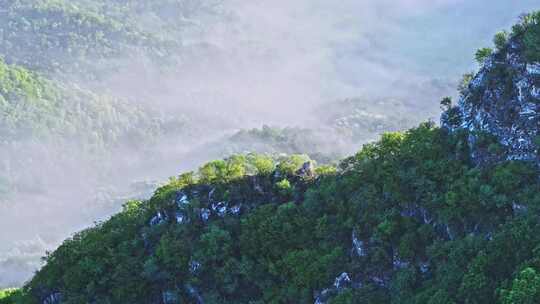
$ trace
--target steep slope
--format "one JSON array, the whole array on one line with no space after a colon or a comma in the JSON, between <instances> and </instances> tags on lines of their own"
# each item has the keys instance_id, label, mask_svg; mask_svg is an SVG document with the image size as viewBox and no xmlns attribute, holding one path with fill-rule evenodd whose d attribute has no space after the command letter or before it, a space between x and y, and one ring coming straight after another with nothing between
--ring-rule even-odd
<instances>
[{"instance_id":1,"label":"steep slope","mask_svg":"<svg viewBox=\"0 0 540 304\"><path fill-rule=\"evenodd\" d=\"M477 55L481 61L482 67L476 75L468 75L461 91L461 98L457 106L446 105L450 107L442 117L443 123L448 129L466 129L470 131L469 143L473 149L473 156L478 163L483 163L508 159L516 159L536 161L540 161L538 151L540 144L540 117L539 113L540 99L540 12L522 17L522 22L514 26L511 33L501 32L495 38L496 50L482 49Z\"/></svg>"},{"instance_id":2,"label":"steep slope","mask_svg":"<svg viewBox=\"0 0 540 304\"><path fill-rule=\"evenodd\" d=\"M403 303L427 303L431 301L490 303L502 301L511 280L527 267L535 267L538 225L539 184L536 169L524 162L512 161L483 169L476 168L469 160L465 136L455 136L430 125L423 125L404 134L388 134L378 143L366 146L359 154L343 161L337 171L327 168L315 170L300 157L283 160L276 165L268 158L259 156L237 157L204 165L197 174L184 174L158 190L149 202L128 202L123 212L105 223L76 235L47 258L47 264L25 288L29 300L75 303L178 303L182 302L205 303L386 303L392 301Z\"/></svg>"}]
</instances>

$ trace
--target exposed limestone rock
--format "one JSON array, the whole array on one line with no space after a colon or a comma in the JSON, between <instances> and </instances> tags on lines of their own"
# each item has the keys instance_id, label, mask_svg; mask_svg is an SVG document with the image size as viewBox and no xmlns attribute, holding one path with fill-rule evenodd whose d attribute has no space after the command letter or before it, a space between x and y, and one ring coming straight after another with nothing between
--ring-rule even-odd
<instances>
[{"instance_id":1,"label":"exposed limestone rock","mask_svg":"<svg viewBox=\"0 0 540 304\"><path fill-rule=\"evenodd\" d=\"M371 276L371 281L377 285L382 287L386 287L388 283L388 279L387 279L382 276L374 275L376 276Z\"/></svg>"},{"instance_id":2,"label":"exposed limestone rock","mask_svg":"<svg viewBox=\"0 0 540 304\"><path fill-rule=\"evenodd\" d=\"M526 67L527 73L531 74L532 75L540 75L540 63L529 63L531 64L527 64Z\"/></svg>"},{"instance_id":3,"label":"exposed limestone rock","mask_svg":"<svg viewBox=\"0 0 540 304\"><path fill-rule=\"evenodd\" d=\"M149 226L154 226L159 225L167 221L167 216L164 212L160 211L158 211L158 213L153 217L152 218L149 223L151 225Z\"/></svg>"},{"instance_id":4,"label":"exposed limestone rock","mask_svg":"<svg viewBox=\"0 0 540 304\"><path fill-rule=\"evenodd\" d=\"M184 193L183 192L179 192L177 195L176 200L175 200L177 205L181 208L181 207L189 204L188 196Z\"/></svg>"},{"instance_id":5,"label":"exposed limestone rock","mask_svg":"<svg viewBox=\"0 0 540 304\"><path fill-rule=\"evenodd\" d=\"M416 218L421 221L425 224L430 224L434 221L430 214L426 209L415 204L411 204L413 205L410 205L405 208L400 212L401 216L406 217Z\"/></svg>"},{"instance_id":6,"label":"exposed limestone rock","mask_svg":"<svg viewBox=\"0 0 540 304\"><path fill-rule=\"evenodd\" d=\"M419 269L422 274L426 274L429 270L430 267L428 262L423 262L418 265Z\"/></svg>"},{"instance_id":7,"label":"exposed limestone rock","mask_svg":"<svg viewBox=\"0 0 540 304\"><path fill-rule=\"evenodd\" d=\"M367 254L367 252L365 248L365 243L357 237L356 233L353 229L352 236L352 242L353 250L356 254L357 256L362 257L366 256Z\"/></svg>"},{"instance_id":8,"label":"exposed limestone rock","mask_svg":"<svg viewBox=\"0 0 540 304\"><path fill-rule=\"evenodd\" d=\"M401 259L398 254L394 254L393 259L393 264L394 270L396 270L403 269L408 267L410 263Z\"/></svg>"},{"instance_id":9,"label":"exposed limestone rock","mask_svg":"<svg viewBox=\"0 0 540 304\"><path fill-rule=\"evenodd\" d=\"M516 202L513 202L512 205L512 209L515 215L516 214L526 214L528 210L527 206L524 205Z\"/></svg>"},{"instance_id":10,"label":"exposed limestone rock","mask_svg":"<svg viewBox=\"0 0 540 304\"><path fill-rule=\"evenodd\" d=\"M176 212L175 217L177 223L180 224L188 222L188 217L182 212Z\"/></svg>"},{"instance_id":11,"label":"exposed limestone rock","mask_svg":"<svg viewBox=\"0 0 540 304\"><path fill-rule=\"evenodd\" d=\"M236 215L240 214L241 210L241 205L234 205L234 206L229 209L229 210L232 215Z\"/></svg>"},{"instance_id":12,"label":"exposed limestone rock","mask_svg":"<svg viewBox=\"0 0 540 304\"><path fill-rule=\"evenodd\" d=\"M191 260L189 264L190 273L195 274L197 273L201 266L202 266L200 262L193 260Z\"/></svg>"},{"instance_id":13,"label":"exposed limestone rock","mask_svg":"<svg viewBox=\"0 0 540 304\"><path fill-rule=\"evenodd\" d=\"M197 289L193 286L189 284L186 284L186 290L187 292L194 301L194 303L200 304L204 304L204 301L201 295Z\"/></svg>"},{"instance_id":14,"label":"exposed limestone rock","mask_svg":"<svg viewBox=\"0 0 540 304\"><path fill-rule=\"evenodd\" d=\"M227 203L225 202L220 202L216 203L213 203L211 206L212 211L214 211L218 216L223 217L227 212Z\"/></svg>"},{"instance_id":15,"label":"exposed limestone rock","mask_svg":"<svg viewBox=\"0 0 540 304\"><path fill-rule=\"evenodd\" d=\"M42 302L44 304L58 304L62 303L62 299L63 297L61 293L57 292L55 292L46 297Z\"/></svg>"},{"instance_id":16,"label":"exposed limestone rock","mask_svg":"<svg viewBox=\"0 0 540 304\"><path fill-rule=\"evenodd\" d=\"M303 177L311 177L315 176L315 171L314 164L310 161L306 162L302 165L302 167L295 173Z\"/></svg>"},{"instance_id":17,"label":"exposed limestone rock","mask_svg":"<svg viewBox=\"0 0 540 304\"><path fill-rule=\"evenodd\" d=\"M467 129L469 133L469 143L474 161L479 165L506 160L518 160L533 161L540 165L540 159L538 154L540 118L539 110L540 102L540 62L526 62L521 44L514 39L510 43L508 48L492 55L471 81L462 96L457 106L448 110L441 118L443 126L452 131L459 129ZM502 145L502 149L490 149L489 144L482 140L482 134L488 134L495 138L496 143ZM457 109L462 123L457 128L450 121L451 113Z\"/></svg>"},{"instance_id":18,"label":"exposed limestone rock","mask_svg":"<svg viewBox=\"0 0 540 304\"><path fill-rule=\"evenodd\" d=\"M208 196L208 200L211 201L213 200L213 196L215 192L215 190L217 189L213 188L209 191Z\"/></svg>"},{"instance_id":19,"label":"exposed limestone rock","mask_svg":"<svg viewBox=\"0 0 540 304\"><path fill-rule=\"evenodd\" d=\"M180 303L178 295L176 292L168 290L169 291L163 291L162 294L162 303L165 304L178 304Z\"/></svg>"},{"instance_id":20,"label":"exposed limestone rock","mask_svg":"<svg viewBox=\"0 0 540 304\"><path fill-rule=\"evenodd\" d=\"M334 287L339 290L344 288L351 284L351 280L348 273L344 272L341 275L336 278L334 283Z\"/></svg>"},{"instance_id":21,"label":"exposed limestone rock","mask_svg":"<svg viewBox=\"0 0 540 304\"><path fill-rule=\"evenodd\" d=\"M325 289L319 293L314 302L314 304L325 304L329 300L332 295L332 291L329 289Z\"/></svg>"},{"instance_id":22,"label":"exposed limestone rock","mask_svg":"<svg viewBox=\"0 0 540 304\"><path fill-rule=\"evenodd\" d=\"M202 208L204 209L201 209L200 213L201 219L205 222L207 222L209 220L211 213L212 212L208 209L206 208Z\"/></svg>"},{"instance_id":23,"label":"exposed limestone rock","mask_svg":"<svg viewBox=\"0 0 540 304\"><path fill-rule=\"evenodd\" d=\"M346 288L352 287L352 281L347 272L343 272L335 279L332 287L323 290L316 295L315 299L314 304L324 304L328 302L333 296L337 295L341 292Z\"/></svg>"}]
</instances>

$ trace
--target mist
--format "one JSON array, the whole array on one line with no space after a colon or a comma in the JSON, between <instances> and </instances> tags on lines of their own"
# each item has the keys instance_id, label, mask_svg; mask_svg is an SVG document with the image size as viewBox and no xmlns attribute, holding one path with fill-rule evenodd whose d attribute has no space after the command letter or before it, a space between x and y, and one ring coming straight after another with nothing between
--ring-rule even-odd
<instances>
[{"instance_id":1,"label":"mist","mask_svg":"<svg viewBox=\"0 0 540 304\"><path fill-rule=\"evenodd\" d=\"M342 99L359 97L364 103L366 115L407 118L402 129L429 119L438 120L440 99L445 96L456 96L455 89L462 75L477 68L473 58L476 49L490 45L495 29L505 29L516 20L519 14L534 9L537 1L391 0L342 0L248 1L244 0L214 1L192 0L189 13L170 18L183 24L180 30L164 30L168 24L152 22L156 16L141 14L139 22L149 31L178 43L180 47L170 56L176 64L164 67L140 54L121 56L103 64L118 66L112 73L109 69L99 80L89 80L76 72L61 76L88 90L117 97L144 111L151 111L164 122L182 118L182 131L167 131L160 137L134 140L109 147L100 152L85 148L78 139L68 139L58 142L46 140L23 141L0 152L4 169L18 186L0 205L0 287L19 287L41 266L40 258L75 232L91 226L118 211L127 199L147 199L156 186L182 171L195 169L207 161L240 152L278 152L246 143L232 145L230 138L239 131L269 125L280 128L291 127L308 129L319 135L312 145L321 151L343 156L358 150L368 140L376 139L384 129L373 131L366 139L330 140L329 126L321 110L331 108ZM387 99L398 100L397 106L376 102Z\"/></svg>"}]
</instances>

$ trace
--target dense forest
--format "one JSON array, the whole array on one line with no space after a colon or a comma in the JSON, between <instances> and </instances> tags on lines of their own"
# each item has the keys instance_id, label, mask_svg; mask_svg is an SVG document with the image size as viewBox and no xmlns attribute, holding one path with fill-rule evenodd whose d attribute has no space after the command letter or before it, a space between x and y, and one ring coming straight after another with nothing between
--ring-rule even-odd
<instances>
[{"instance_id":1,"label":"dense forest","mask_svg":"<svg viewBox=\"0 0 540 304\"><path fill-rule=\"evenodd\" d=\"M45 258L46 264L22 289L0 292L0 303L316 303L430 303L447 304L472 303L533 304L540 298L540 228L539 127L538 104L540 100L540 11L523 16L510 32L500 32L494 38L495 47L478 50L476 57L482 68L475 74L465 75L459 90L459 102L454 104L451 98L444 98L440 104L444 111L440 126L427 122L403 132L385 133L378 141L364 145L359 152L336 163L312 160L308 155L240 154L207 163L195 171L181 174L158 188L150 199L126 201L120 213L71 237ZM306 130L299 129L266 129L242 131L233 136L237 142L247 137L267 138L280 144ZM363 114L362 109L342 119L327 116L339 126L349 122L354 126L355 117ZM393 120L393 124L407 123Z\"/></svg>"}]
</instances>

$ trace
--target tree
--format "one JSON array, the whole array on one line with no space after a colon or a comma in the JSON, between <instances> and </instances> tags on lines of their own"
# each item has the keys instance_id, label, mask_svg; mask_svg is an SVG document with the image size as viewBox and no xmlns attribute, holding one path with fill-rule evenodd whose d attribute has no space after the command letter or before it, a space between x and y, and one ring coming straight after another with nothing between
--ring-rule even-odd
<instances>
[{"instance_id":1,"label":"tree","mask_svg":"<svg viewBox=\"0 0 540 304\"><path fill-rule=\"evenodd\" d=\"M452 104L452 98L450 97L446 97L442 99L440 103L441 107L442 110L445 111L449 110L451 108Z\"/></svg>"},{"instance_id":2,"label":"tree","mask_svg":"<svg viewBox=\"0 0 540 304\"><path fill-rule=\"evenodd\" d=\"M517 277L513 280L511 288L509 290L503 289L500 294L501 294L501 304L531 304L538 303L538 299L540 299L540 276L535 269L529 267L520 272Z\"/></svg>"},{"instance_id":3,"label":"tree","mask_svg":"<svg viewBox=\"0 0 540 304\"><path fill-rule=\"evenodd\" d=\"M487 58L492 55L493 51L493 49L489 48L482 48L476 51L475 57L476 61L481 65L484 63Z\"/></svg>"},{"instance_id":4,"label":"tree","mask_svg":"<svg viewBox=\"0 0 540 304\"><path fill-rule=\"evenodd\" d=\"M494 36L493 41L497 50L500 51L504 49L505 48L508 41L508 33L505 31L500 31Z\"/></svg>"}]
</instances>

